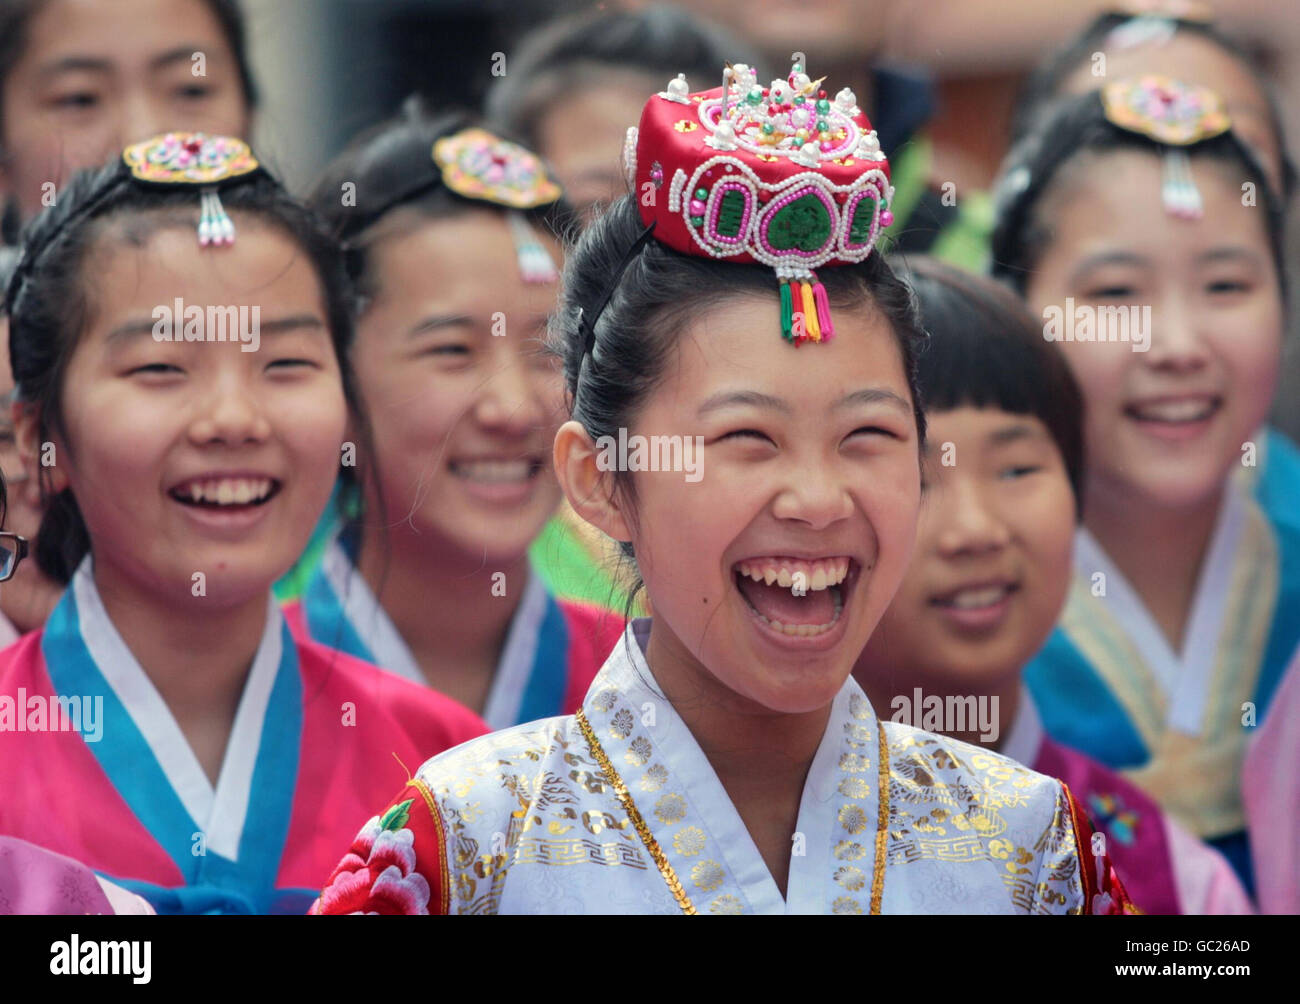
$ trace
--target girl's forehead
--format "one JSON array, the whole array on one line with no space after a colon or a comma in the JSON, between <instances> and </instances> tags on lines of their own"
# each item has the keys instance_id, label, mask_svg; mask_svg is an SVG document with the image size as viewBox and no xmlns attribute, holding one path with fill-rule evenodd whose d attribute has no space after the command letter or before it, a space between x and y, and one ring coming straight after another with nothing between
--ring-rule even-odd
<instances>
[{"instance_id":1,"label":"girl's forehead","mask_svg":"<svg viewBox=\"0 0 1300 1004\"><path fill-rule=\"evenodd\" d=\"M1235 163L1208 156L1191 157L1193 178L1202 198L1204 216L1193 220L1171 218L1165 207L1161 191L1165 180L1165 165L1160 152L1135 148L1086 151L1064 167L1050 183L1038 202L1038 217L1051 228L1050 248L1069 245L1082 237L1103 236L1114 242L1137 242L1177 253L1187 242L1215 239L1245 241L1267 251L1268 241L1266 209L1244 204L1240 170Z\"/></svg>"},{"instance_id":2,"label":"girl's forehead","mask_svg":"<svg viewBox=\"0 0 1300 1004\"><path fill-rule=\"evenodd\" d=\"M208 58L227 52L228 43L210 7L204 0L47 0L38 7L27 28L27 53L41 64L71 58L90 59L108 66L142 61L150 63L171 56L188 64L194 51L203 51Z\"/></svg>"}]
</instances>

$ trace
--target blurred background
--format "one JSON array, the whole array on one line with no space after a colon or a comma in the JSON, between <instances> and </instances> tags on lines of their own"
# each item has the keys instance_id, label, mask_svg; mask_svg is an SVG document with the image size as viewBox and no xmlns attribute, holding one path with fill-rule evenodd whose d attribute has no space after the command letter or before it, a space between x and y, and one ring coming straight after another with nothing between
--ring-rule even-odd
<instances>
[{"instance_id":1,"label":"blurred background","mask_svg":"<svg viewBox=\"0 0 1300 1004\"><path fill-rule=\"evenodd\" d=\"M711 37L733 59L758 66L762 75L785 74L794 51L806 52L812 76L829 75L831 87L849 84L860 94L894 161L911 146L925 144L921 167L931 193L950 184L958 199L986 191L1007 148L1012 109L1029 73L1104 11L1154 9L1179 17L1211 16L1222 31L1247 50L1273 88L1294 157L1300 117L1300 17L1292 4L1261 0L1122 3L1085 0L807 0L797 3L696 0L686 16L711 21L719 32ZM420 92L433 107L480 107L493 88L524 117L515 130L550 129L551 144L536 134L523 137L541 147L570 188L604 184L579 150L587 134L609 179L616 179L622 127L633 124L647 82L662 88L658 43L681 45L670 36L647 40L640 73L580 76L584 97L551 122L543 121L548 104L576 95L561 79L542 99L542 113L517 92L528 89L511 75L536 74L547 58L528 37L565 18L648 8L642 2L585 4L578 0L245 0L254 70L264 96L255 131L258 149L299 192L354 133L393 112L409 92ZM1300 367L1292 331L1275 418L1293 437L1300 433ZM687 73L693 90L718 83ZM684 63L713 55L706 49L681 55ZM556 163L572 153L575 164Z\"/></svg>"}]
</instances>

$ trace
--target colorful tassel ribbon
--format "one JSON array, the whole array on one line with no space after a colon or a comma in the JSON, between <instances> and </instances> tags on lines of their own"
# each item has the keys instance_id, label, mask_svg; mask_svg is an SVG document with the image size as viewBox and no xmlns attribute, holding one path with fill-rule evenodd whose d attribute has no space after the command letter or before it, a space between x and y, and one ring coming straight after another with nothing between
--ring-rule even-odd
<instances>
[{"instance_id":1,"label":"colorful tassel ribbon","mask_svg":"<svg viewBox=\"0 0 1300 1004\"><path fill-rule=\"evenodd\" d=\"M233 222L225 211L215 188L201 192L201 216L198 228L198 238L201 246L218 245L233 245L235 238L235 230Z\"/></svg>"},{"instance_id":2,"label":"colorful tassel ribbon","mask_svg":"<svg viewBox=\"0 0 1300 1004\"><path fill-rule=\"evenodd\" d=\"M786 278L782 277L779 284L780 299L782 337L788 341L794 340L793 329L793 318L792 297L790 283Z\"/></svg>"},{"instance_id":3,"label":"colorful tassel ribbon","mask_svg":"<svg viewBox=\"0 0 1300 1004\"><path fill-rule=\"evenodd\" d=\"M824 287L814 274L813 295L816 306L816 312L821 334L821 341L825 342L830 340L834 334L834 328L830 312L828 297Z\"/></svg>"},{"instance_id":4,"label":"colorful tassel ribbon","mask_svg":"<svg viewBox=\"0 0 1300 1004\"><path fill-rule=\"evenodd\" d=\"M538 241L534 232L524 216L512 211L508 216L509 225L516 250L518 266L521 276L526 283L553 283L558 280L559 274L556 265L543 245Z\"/></svg>"},{"instance_id":5,"label":"colorful tassel ribbon","mask_svg":"<svg viewBox=\"0 0 1300 1004\"><path fill-rule=\"evenodd\" d=\"M1162 197L1166 211L1176 217L1187 219L1200 219L1203 215L1203 202L1196 185L1188 155L1182 149L1169 149L1165 152L1163 163Z\"/></svg>"},{"instance_id":6,"label":"colorful tassel ribbon","mask_svg":"<svg viewBox=\"0 0 1300 1004\"><path fill-rule=\"evenodd\" d=\"M800 287L805 335L805 339L817 342L821 340L821 333L811 285L805 280L800 282Z\"/></svg>"}]
</instances>

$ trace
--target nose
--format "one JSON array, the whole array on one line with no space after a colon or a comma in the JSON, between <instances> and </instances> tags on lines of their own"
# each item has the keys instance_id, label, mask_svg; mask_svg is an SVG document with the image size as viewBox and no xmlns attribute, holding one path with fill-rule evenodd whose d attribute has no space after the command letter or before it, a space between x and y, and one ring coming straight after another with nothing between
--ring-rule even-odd
<instances>
[{"instance_id":1,"label":"nose","mask_svg":"<svg viewBox=\"0 0 1300 1004\"><path fill-rule=\"evenodd\" d=\"M240 377L229 375L214 380L207 392L200 395L193 419L189 428L189 437L195 445L204 446L216 444L235 446L265 442L271 436L271 425L259 404L253 388Z\"/></svg>"},{"instance_id":2,"label":"nose","mask_svg":"<svg viewBox=\"0 0 1300 1004\"><path fill-rule=\"evenodd\" d=\"M773 505L773 513L779 519L797 521L814 530L822 530L852 515L854 504L848 484L837 473L833 466L822 463L809 463L794 466L790 471L787 487L780 492Z\"/></svg>"},{"instance_id":3,"label":"nose","mask_svg":"<svg viewBox=\"0 0 1300 1004\"><path fill-rule=\"evenodd\" d=\"M942 556L948 558L989 555L1004 548L1009 544L1011 536L1007 524L991 504L986 489L973 477L945 477L925 504L932 507L926 518L938 521L940 529L936 536L937 548Z\"/></svg>"},{"instance_id":4,"label":"nose","mask_svg":"<svg viewBox=\"0 0 1300 1004\"><path fill-rule=\"evenodd\" d=\"M546 421L546 381L555 374L530 366L528 361L515 351L508 348L502 352L496 366L481 388L481 393L474 411L475 418L483 427L509 435L523 436L532 432Z\"/></svg>"},{"instance_id":5,"label":"nose","mask_svg":"<svg viewBox=\"0 0 1300 1004\"><path fill-rule=\"evenodd\" d=\"M1153 310L1151 343L1145 359L1147 365L1161 370L1178 373L1190 373L1206 366L1209 360L1208 347L1201 330L1202 315L1186 305L1182 296L1170 294L1157 304Z\"/></svg>"}]
</instances>

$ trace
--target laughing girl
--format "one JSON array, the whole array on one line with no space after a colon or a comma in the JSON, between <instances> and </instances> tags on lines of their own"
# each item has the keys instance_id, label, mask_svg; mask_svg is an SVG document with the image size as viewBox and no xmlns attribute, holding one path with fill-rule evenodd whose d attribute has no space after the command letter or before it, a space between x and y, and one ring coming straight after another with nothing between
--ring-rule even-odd
<instances>
[{"instance_id":1,"label":"laughing girl","mask_svg":"<svg viewBox=\"0 0 1300 1004\"><path fill-rule=\"evenodd\" d=\"M0 653L0 693L27 697L26 730L0 733L0 831L72 857L147 898L159 912L302 912L328 874L330 849L354 830L363 808L403 777L396 761L456 744L484 731L476 716L447 699L314 644L294 642L271 595L271 585L294 561L330 495L354 392L345 361L351 330L339 250L263 170L242 141L198 134L170 134L129 148L100 172L81 176L27 232L26 252L9 289L16 436L26 469L41 476L47 500L34 554L44 573L68 586L45 627ZM260 317L254 332L217 330L212 318L243 307ZM160 327L177 299L186 305L184 330Z\"/></svg>"},{"instance_id":2,"label":"laughing girl","mask_svg":"<svg viewBox=\"0 0 1300 1004\"><path fill-rule=\"evenodd\" d=\"M312 201L346 249L360 292L357 339L351 355L377 450L345 470L347 515L289 617L311 637L453 697L499 728L575 710L624 626L623 618L595 606L558 599L544 576L556 579L557 536L534 548L541 567L529 561L530 550L562 498L548 455L562 412L562 377L542 341L558 284L559 243L553 233L566 212L559 190L535 155L455 116L434 121L410 112L358 139L326 172Z\"/></svg>"},{"instance_id":3,"label":"laughing girl","mask_svg":"<svg viewBox=\"0 0 1300 1004\"><path fill-rule=\"evenodd\" d=\"M574 509L634 554L655 617L631 624L574 715L509 729L428 762L385 812L370 821L322 894L320 912L810 913L1119 911L1127 902L1105 858L1092 858L1089 826L1062 785L991 753L880 720L849 672L903 576L916 534L924 424L912 371L920 334L907 290L872 249L893 198L884 157L850 90L828 99L799 67L764 90L744 64L727 68L727 88L692 95L681 78L650 100L625 149L632 196L618 202L586 232L570 260L554 334L563 357L573 417L555 437L556 472ZM675 471L603 471L596 444L621 432L631 437L703 436L703 480Z\"/></svg>"},{"instance_id":4,"label":"laughing girl","mask_svg":"<svg viewBox=\"0 0 1300 1004\"><path fill-rule=\"evenodd\" d=\"M1019 289L1037 318L1063 318L1061 346L1084 395L1088 473L1080 499L1084 519L1074 547L1074 578L1061 623L1025 674L1049 735L1121 772L1183 825L1224 852L1249 887L1250 870L1239 775L1250 726L1263 719L1282 672L1300 641L1300 523L1294 515L1295 478L1285 508L1268 503L1252 480L1271 442L1260 436L1277 384L1285 310L1280 202L1261 160L1239 136L1222 100L1213 92L1164 77L1109 83L1101 92L1065 99L1009 157L1001 184L994 255L997 271Z\"/></svg>"}]
</instances>

